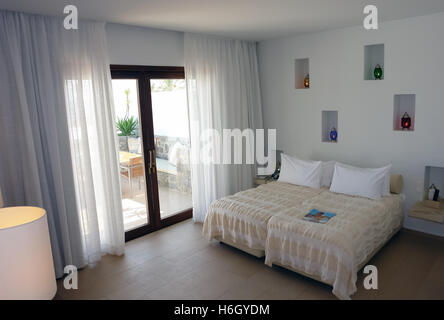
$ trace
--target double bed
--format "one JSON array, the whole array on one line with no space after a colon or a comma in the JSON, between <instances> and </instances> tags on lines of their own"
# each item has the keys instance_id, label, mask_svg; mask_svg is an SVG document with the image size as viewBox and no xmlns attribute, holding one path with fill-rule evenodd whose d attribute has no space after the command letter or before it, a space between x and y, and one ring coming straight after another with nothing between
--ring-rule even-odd
<instances>
[{"instance_id":1,"label":"double bed","mask_svg":"<svg viewBox=\"0 0 444 320\"><path fill-rule=\"evenodd\" d=\"M212 203L208 210L207 216L203 228L203 233L207 240L215 239L236 247L258 257L263 257L265 253L265 247L267 236L267 228L269 220L276 215L282 213L290 212L300 207L305 200L310 199L321 193L323 189L316 189L284 183L272 182L255 188L240 192L228 197L223 198Z\"/></svg>"},{"instance_id":2,"label":"double bed","mask_svg":"<svg viewBox=\"0 0 444 320\"><path fill-rule=\"evenodd\" d=\"M376 200L330 192L327 188L315 189L282 182L272 182L216 201L210 206L203 228L203 234L208 240L215 239L259 257L265 256L265 263L270 266L278 265L333 286L333 292L339 299L348 299L356 290L357 273L390 238L401 228L403 217L402 213L403 195L395 194ZM306 221L302 219L312 208L337 214L328 223L322 224Z\"/></svg>"}]
</instances>

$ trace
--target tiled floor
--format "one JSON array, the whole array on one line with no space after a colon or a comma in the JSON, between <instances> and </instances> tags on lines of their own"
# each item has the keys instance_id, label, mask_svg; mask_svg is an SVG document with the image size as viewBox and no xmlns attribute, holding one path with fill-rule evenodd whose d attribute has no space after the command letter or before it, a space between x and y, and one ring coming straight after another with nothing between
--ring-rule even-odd
<instances>
[{"instance_id":1,"label":"tiled floor","mask_svg":"<svg viewBox=\"0 0 444 320\"><path fill-rule=\"evenodd\" d=\"M119 257L105 256L95 268L87 268L79 271L79 290L64 290L62 280L57 281L59 289L56 298L61 299L335 299L328 286L278 267L271 268L265 265L263 259L258 259L233 248L216 242L208 243L201 236L202 224L195 224L189 220L127 243L125 256ZM444 299L444 241L403 230L390 241L369 263L378 266L379 289L371 291L363 289L363 276L360 272L358 279L358 292L351 298L356 299Z\"/></svg>"}]
</instances>

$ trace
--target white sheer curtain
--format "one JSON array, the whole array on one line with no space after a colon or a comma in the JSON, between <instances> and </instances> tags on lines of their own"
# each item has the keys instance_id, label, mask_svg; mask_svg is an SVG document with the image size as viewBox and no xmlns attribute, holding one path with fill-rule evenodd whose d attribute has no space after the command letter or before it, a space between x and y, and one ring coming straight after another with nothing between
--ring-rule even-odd
<instances>
[{"instance_id":1,"label":"white sheer curtain","mask_svg":"<svg viewBox=\"0 0 444 320\"><path fill-rule=\"evenodd\" d=\"M185 37L185 71L187 86L191 128L191 143L193 206L193 214L194 220L200 222L204 221L208 207L215 200L242 190L252 187L255 173L255 166L247 164L220 164L201 160L208 156L208 150L213 148L213 158L218 162L222 157L222 150L214 150L218 147L214 136L204 136L208 129L216 130L222 138L224 129L257 129L263 127L256 47L256 43L187 33Z\"/></svg>"},{"instance_id":2,"label":"white sheer curtain","mask_svg":"<svg viewBox=\"0 0 444 320\"><path fill-rule=\"evenodd\" d=\"M114 110L110 71L107 51L105 27L105 23L83 23L77 32L64 31L62 65L65 94L72 160L77 199L77 205L81 221L84 251L87 256L88 263L93 263L99 260L102 254L106 253L120 255L124 253L124 232L119 174L117 145Z\"/></svg>"},{"instance_id":3,"label":"white sheer curtain","mask_svg":"<svg viewBox=\"0 0 444 320\"><path fill-rule=\"evenodd\" d=\"M0 185L5 206L22 205L42 206L47 212L55 267L57 276L62 276L64 265L73 264L79 267L97 262L104 253L122 254L124 250L124 235L113 102L104 23L80 22L78 30L64 30L62 18L48 17L10 12L0 10L0 118Z\"/></svg>"}]
</instances>

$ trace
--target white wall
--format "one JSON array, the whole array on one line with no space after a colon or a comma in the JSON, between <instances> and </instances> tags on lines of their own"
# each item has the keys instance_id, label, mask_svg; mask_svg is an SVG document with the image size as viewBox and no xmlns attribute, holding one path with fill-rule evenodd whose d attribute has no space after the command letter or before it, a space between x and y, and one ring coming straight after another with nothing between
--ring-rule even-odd
<instances>
[{"instance_id":1,"label":"white wall","mask_svg":"<svg viewBox=\"0 0 444 320\"><path fill-rule=\"evenodd\" d=\"M184 66L184 34L180 32L162 30L117 24L107 24L106 28L110 62L112 64L142 65L151 66Z\"/></svg>"},{"instance_id":2,"label":"white wall","mask_svg":"<svg viewBox=\"0 0 444 320\"><path fill-rule=\"evenodd\" d=\"M422 198L425 165L444 166L444 13L379 24L379 31L366 31L361 27L357 27L260 42L258 48L265 128L276 128L278 149L303 158L320 159L334 159L357 166L381 166L392 162L394 166L394 172L403 174L407 208ZM416 94L416 115L414 132L393 131L393 94L412 93ZM364 45L385 43L385 81L363 81ZM321 143L321 110L339 110L338 144ZM307 90L294 90L294 59L310 57L310 76L311 88ZM444 225L432 223L406 217L405 227L444 236Z\"/></svg>"}]
</instances>

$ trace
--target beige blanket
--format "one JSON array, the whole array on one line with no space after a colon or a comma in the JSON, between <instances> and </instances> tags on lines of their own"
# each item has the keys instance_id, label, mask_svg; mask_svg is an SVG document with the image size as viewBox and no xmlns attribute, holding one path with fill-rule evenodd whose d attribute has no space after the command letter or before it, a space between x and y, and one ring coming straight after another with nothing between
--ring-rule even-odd
<instances>
[{"instance_id":1,"label":"beige blanket","mask_svg":"<svg viewBox=\"0 0 444 320\"><path fill-rule=\"evenodd\" d=\"M395 195L385 197L378 201L323 191L318 195L305 200L301 205L289 211L283 212L270 218L268 224L268 233L266 245L266 262L270 267L273 263L292 268L314 276L333 286L333 292L339 299L348 299L356 290L357 269L360 264L364 262L374 250L388 240L393 231L400 227L402 223L402 195ZM321 224L305 221L302 217L312 209L337 213L327 224Z\"/></svg>"},{"instance_id":2,"label":"beige blanket","mask_svg":"<svg viewBox=\"0 0 444 320\"><path fill-rule=\"evenodd\" d=\"M270 218L274 215L291 211L300 206L303 201L314 197L323 191L279 182L272 182L255 188L240 192L232 196L223 198L212 203L209 209L207 215L203 228L203 234L205 238L209 240L217 238L238 244L256 250L265 250L265 244L267 236L267 225Z\"/></svg>"}]
</instances>

